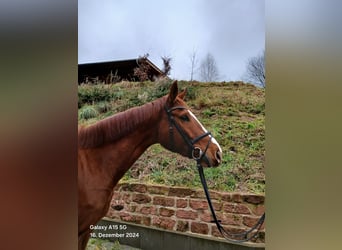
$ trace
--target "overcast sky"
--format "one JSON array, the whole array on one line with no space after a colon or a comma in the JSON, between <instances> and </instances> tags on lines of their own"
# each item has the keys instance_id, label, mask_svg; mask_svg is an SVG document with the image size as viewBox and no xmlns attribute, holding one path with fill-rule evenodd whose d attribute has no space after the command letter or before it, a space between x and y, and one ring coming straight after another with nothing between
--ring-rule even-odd
<instances>
[{"instance_id":1,"label":"overcast sky","mask_svg":"<svg viewBox=\"0 0 342 250\"><path fill-rule=\"evenodd\" d=\"M162 56L172 57L172 66L171 77L180 80L189 80L191 68L190 56L195 50L198 60L197 67L208 52L216 59L221 81L240 80L243 76L248 58L259 54L265 47L265 7L264 0L169 0L164 1L156 0L78 0L78 36L79 63L95 62L116 60L131 59L149 53L149 59L162 69ZM194 78L200 80L199 71Z\"/></svg>"}]
</instances>

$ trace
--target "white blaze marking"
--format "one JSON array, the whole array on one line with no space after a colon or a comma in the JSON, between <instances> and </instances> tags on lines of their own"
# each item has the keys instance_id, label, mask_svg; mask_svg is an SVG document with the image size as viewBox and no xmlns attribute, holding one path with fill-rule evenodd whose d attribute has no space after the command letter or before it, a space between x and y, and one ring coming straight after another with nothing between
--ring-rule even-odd
<instances>
[{"instance_id":1,"label":"white blaze marking","mask_svg":"<svg viewBox=\"0 0 342 250\"><path fill-rule=\"evenodd\" d=\"M196 120L201 127L204 132L204 133L208 132L205 128L193 113L189 110L188 111L192 117ZM212 138L212 142L218 146L220 152L222 153L222 150L219 144L216 140L212 135L208 135Z\"/></svg>"}]
</instances>

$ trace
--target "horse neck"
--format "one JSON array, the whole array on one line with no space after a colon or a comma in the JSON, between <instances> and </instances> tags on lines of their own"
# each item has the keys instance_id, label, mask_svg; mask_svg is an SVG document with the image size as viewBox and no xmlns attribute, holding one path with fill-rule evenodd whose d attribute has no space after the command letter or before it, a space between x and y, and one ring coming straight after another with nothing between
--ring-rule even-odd
<instances>
[{"instance_id":1,"label":"horse neck","mask_svg":"<svg viewBox=\"0 0 342 250\"><path fill-rule=\"evenodd\" d=\"M114 186L120 180L125 173L144 152L149 146L158 142L158 131L160 114L163 110L160 104L157 107L156 103L151 103L147 105L156 105L153 111L154 115L148 115L146 119L142 119L134 124L129 130L130 132L119 138L106 144L101 147L94 149L94 153L97 154L98 161L100 168L105 169L105 174ZM145 105L144 106L136 108L135 112L139 112L149 107Z\"/></svg>"}]
</instances>

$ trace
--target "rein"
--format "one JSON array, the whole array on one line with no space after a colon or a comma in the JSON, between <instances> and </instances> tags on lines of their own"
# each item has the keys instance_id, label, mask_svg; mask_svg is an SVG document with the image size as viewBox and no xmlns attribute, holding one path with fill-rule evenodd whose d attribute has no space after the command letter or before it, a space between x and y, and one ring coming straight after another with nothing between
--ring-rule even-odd
<instances>
[{"instance_id":1,"label":"rein","mask_svg":"<svg viewBox=\"0 0 342 250\"><path fill-rule=\"evenodd\" d=\"M250 229L242 233L231 233L224 229L220 222L220 220L218 220L213 207L208 189L207 184L203 170L203 168L201 165L199 160L197 160L197 166L201 181L209 206L211 212L213 217L213 221L216 225L219 231L224 238L229 241L235 243L241 243L246 242L252 239L253 238L257 238L258 233L260 230L262 225L263 225L265 218L265 211L263 214L259 219L257 223ZM255 229L256 231L257 232L252 233Z\"/></svg>"},{"instance_id":2,"label":"rein","mask_svg":"<svg viewBox=\"0 0 342 250\"><path fill-rule=\"evenodd\" d=\"M176 122L172 113L173 110L182 109L188 109L183 106L176 106L169 109L165 106L169 121L169 130L171 143L171 147L174 148L174 132L173 127L174 125L186 143L188 144L190 151L188 155L196 161L199 174L201 181L206 197L213 219L212 223L215 223L219 231L224 238L228 241L235 243L241 243L249 241L253 238L257 238L258 233L263 225L265 218L265 211L259 219L257 223L250 229L242 233L231 233L224 229L220 222L217 218L215 211L212 204L209 192L202 165L200 163L202 159L206 160L210 167L210 163L206 156L206 152L212 140L212 136L210 132L206 132L199 136L193 139L190 139L181 127ZM195 143L207 136L209 136L209 140L204 151L199 148L194 146ZM256 231L253 233L254 229Z\"/></svg>"}]
</instances>

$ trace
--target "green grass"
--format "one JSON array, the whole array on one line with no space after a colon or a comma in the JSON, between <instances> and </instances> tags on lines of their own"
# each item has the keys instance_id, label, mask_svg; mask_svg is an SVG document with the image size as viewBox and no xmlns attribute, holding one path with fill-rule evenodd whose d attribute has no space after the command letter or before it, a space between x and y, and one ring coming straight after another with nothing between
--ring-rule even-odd
<instances>
[{"instance_id":1,"label":"green grass","mask_svg":"<svg viewBox=\"0 0 342 250\"><path fill-rule=\"evenodd\" d=\"M95 107L86 105L79 109L78 114L79 120L88 120L92 118L96 118L99 114L99 113Z\"/></svg>"},{"instance_id":2,"label":"green grass","mask_svg":"<svg viewBox=\"0 0 342 250\"><path fill-rule=\"evenodd\" d=\"M108 240L99 239L95 238L91 238L89 241L86 249L89 250L120 250L125 249L120 245L119 241L111 242Z\"/></svg>"},{"instance_id":3,"label":"green grass","mask_svg":"<svg viewBox=\"0 0 342 250\"><path fill-rule=\"evenodd\" d=\"M223 151L223 163L218 168L204 169L210 190L227 191L240 191L258 193L265 193L265 173L264 169L265 157L265 94L264 90L249 84L238 82L206 83L179 81L179 89L187 88L188 92L186 100L193 112L207 129L211 132L220 144ZM144 104L168 93L171 81L163 80L159 82L144 82L140 83L124 82L113 85L107 85L79 86L79 124L91 124L98 120L132 107ZM123 178L122 181L143 182L176 186L196 187L200 188L201 186L195 162L163 149L160 145L153 145L140 157ZM96 115L81 115L85 109L95 109ZM102 95L103 99L99 99Z\"/></svg>"}]
</instances>

